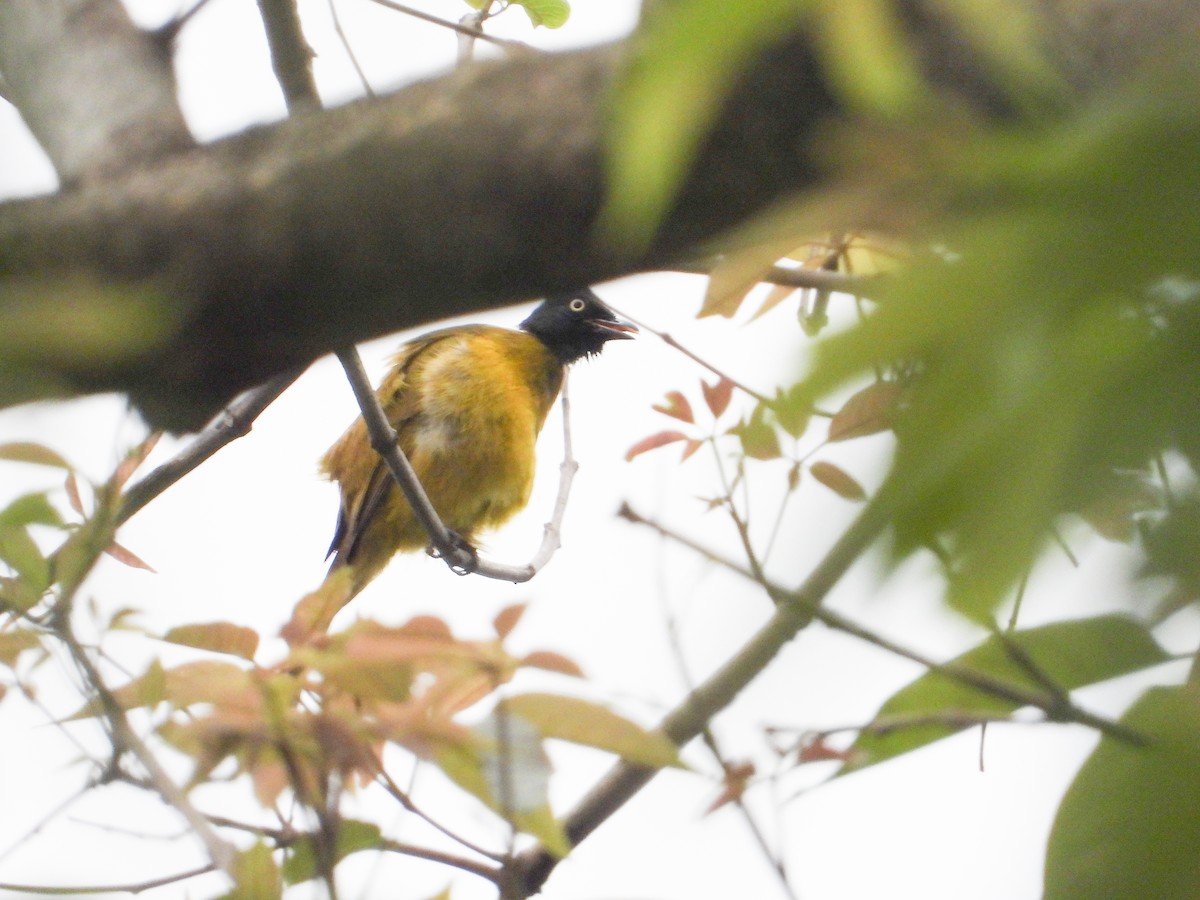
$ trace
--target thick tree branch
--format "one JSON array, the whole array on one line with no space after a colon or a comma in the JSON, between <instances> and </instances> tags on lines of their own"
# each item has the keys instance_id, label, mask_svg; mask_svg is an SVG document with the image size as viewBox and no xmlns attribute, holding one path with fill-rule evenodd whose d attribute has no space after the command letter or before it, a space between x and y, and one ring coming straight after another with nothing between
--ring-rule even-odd
<instances>
[{"instance_id":1,"label":"thick tree branch","mask_svg":"<svg viewBox=\"0 0 1200 900\"><path fill-rule=\"evenodd\" d=\"M763 49L723 107L676 204L645 252L597 244L591 235L605 189L602 157L607 93L629 50L620 45L567 54L526 56L485 64L381 98L299 118L161 159L158 149L179 145L178 127L161 124L165 104L144 101L148 114L125 121L109 102L98 106L105 126L97 138L78 145L65 137L56 158L67 177L89 175L81 186L55 196L0 206L0 403L97 390L125 390L156 427L197 428L239 391L337 348L434 319L529 298L628 273L676 264L759 211L822 183L821 141L839 110L804 31L781 33L776 44ZM153 40L118 28L135 49L86 66L53 56L31 23L35 0L0 0L0 67L27 116L48 118L41 140L55 145L53 121L82 121L75 105L46 103L82 81L112 81L112 96L140 96L136 82L151 67ZM1131 69L1159 43L1200 19L1195 4L1168 0L1140 3L1133 41L1120 44L1108 25L1128 3L1094 0L1068 17L1064 0L1028 0L1058 24L1044 36L1057 62L1081 90L1095 86L1111 69ZM922 0L897 0L932 82L986 111L1003 113L1003 93L939 6ZM80 30L79 46L107 44L107 27L84 25L116 0L75 1L84 14L45 26L51 36ZM55 331L53 322L79 323L80 312L121 332L78 349L76 336ZM94 176L130 160L159 160L97 183ZM160 122L162 144L138 140L140 124ZM47 334L15 331L33 309ZM65 75L42 88L37 78L60 62Z\"/></svg>"},{"instance_id":2,"label":"thick tree branch","mask_svg":"<svg viewBox=\"0 0 1200 900\"><path fill-rule=\"evenodd\" d=\"M25 360L29 368L55 367L65 392L114 389L128 391L156 426L193 429L239 390L338 347L449 315L528 298L664 263L816 177L805 139L834 106L803 43L795 40L766 53L707 146L692 182L652 249L636 256L589 240L604 188L600 154L605 96L621 54L615 46L559 56L532 56L481 66L389 96L259 129L94 187L0 206L0 255L7 278L0 280L0 314L32 277L59 296L57 278L86 290L123 291L162 310L141 352L122 351L110 360L63 360L57 353Z\"/></svg>"}]
</instances>

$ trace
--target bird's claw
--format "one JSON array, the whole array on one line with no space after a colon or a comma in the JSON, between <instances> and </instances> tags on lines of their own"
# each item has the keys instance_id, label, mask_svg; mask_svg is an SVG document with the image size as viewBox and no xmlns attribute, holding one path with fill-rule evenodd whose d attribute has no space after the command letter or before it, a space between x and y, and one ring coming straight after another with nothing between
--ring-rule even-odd
<instances>
[{"instance_id":1,"label":"bird's claw","mask_svg":"<svg viewBox=\"0 0 1200 900\"><path fill-rule=\"evenodd\" d=\"M472 574L478 568L478 553L468 540L458 533L451 530L449 534L453 558L457 556L457 561L448 560L435 546L429 549L430 555L436 558L443 558L452 572L461 576Z\"/></svg>"}]
</instances>

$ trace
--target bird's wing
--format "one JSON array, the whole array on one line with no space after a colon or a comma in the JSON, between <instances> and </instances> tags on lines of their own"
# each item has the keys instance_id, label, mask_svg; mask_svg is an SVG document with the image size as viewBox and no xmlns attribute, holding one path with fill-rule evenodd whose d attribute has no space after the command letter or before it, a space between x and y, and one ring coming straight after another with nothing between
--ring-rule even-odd
<instances>
[{"instance_id":1,"label":"bird's wing","mask_svg":"<svg viewBox=\"0 0 1200 900\"><path fill-rule=\"evenodd\" d=\"M377 396L393 428L401 435L406 426L421 413L422 392L413 389L410 379L414 364L442 341L467 335L481 334L492 330L491 326L458 326L430 332L403 345L392 359L392 366L377 391ZM361 490L353 490L343 485L342 500L334 536L327 554L335 556L330 570L352 563L355 550L367 528L385 501L393 481L390 471L383 459L378 459ZM352 439L349 433L343 440L355 439L369 442L364 427ZM360 420L354 427L363 426Z\"/></svg>"}]
</instances>

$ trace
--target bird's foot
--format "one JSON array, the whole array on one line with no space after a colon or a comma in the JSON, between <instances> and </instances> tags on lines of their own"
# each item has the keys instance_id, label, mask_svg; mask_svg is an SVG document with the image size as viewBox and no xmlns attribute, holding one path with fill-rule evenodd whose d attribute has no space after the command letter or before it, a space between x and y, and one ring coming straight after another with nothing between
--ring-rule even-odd
<instances>
[{"instance_id":1,"label":"bird's foot","mask_svg":"<svg viewBox=\"0 0 1200 900\"><path fill-rule=\"evenodd\" d=\"M478 568L478 551L467 539L453 530L449 530L451 549L450 554L444 554L436 547L430 547L428 552L432 557L444 559L451 571L458 575L463 576L473 573Z\"/></svg>"}]
</instances>

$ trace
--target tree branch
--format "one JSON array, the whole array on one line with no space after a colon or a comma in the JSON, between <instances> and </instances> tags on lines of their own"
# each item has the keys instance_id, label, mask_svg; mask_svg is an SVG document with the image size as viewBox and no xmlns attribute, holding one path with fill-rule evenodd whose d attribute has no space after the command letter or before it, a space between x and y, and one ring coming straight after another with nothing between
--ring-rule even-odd
<instances>
[{"instance_id":1,"label":"tree branch","mask_svg":"<svg viewBox=\"0 0 1200 900\"><path fill-rule=\"evenodd\" d=\"M710 719L723 709L773 660L783 646L813 620L813 613L845 572L885 529L889 516L888 505L877 501L868 505L800 586L778 606L770 619L740 650L704 682L692 690L660 723L659 729L680 747L699 735ZM658 773L654 770L621 761L608 772L565 819L562 826L573 845L578 844L624 804ZM527 895L537 894L559 859L539 846L518 856L516 861Z\"/></svg>"},{"instance_id":2,"label":"tree branch","mask_svg":"<svg viewBox=\"0 0 1200 900\"><path fill-rule=\"evenodd\" d=\"M711 242L765 209L824 183L830 154L822 142L840 111L809 34L781 26L777 42L760 50L718 112L677 201L644 251L595 243L593 228L606 189L603 152L609 88L629 63L637 42L562 54L518 54L370 100L257 129L191 152L162 153L188 143L173 103L150 101L164 93L166 62L152 63L154 40L124 24L113 39L130 43L130 53L88 54L81 51L110 39L105 29L46 17L37 0L0 0L0 63L15 99L49 146L66 179L84 183L57 196L0 204L0 322L33 307L50 334L16 334L0 344L0 404L101 390L126 391L154 426L186 431L198 427L240 391L340 347L447 316L484 309L711 254ZM1200 9L1182 0L1146 0L1125 36L1110 23L1132 19L1126 1L1029 0L1030 8L1047 14L1046 44L1054 61L1081 90L1103 87L1176 39L1195 33ZM1002 86L954 20L928 0L895 0L933 86L986 113L1002 113ZM79 351L75 337L56 331L90 312L94 321L117 322L121 337ZM153 163L96 182L96 175L147 159ZM112 12L117 0L94 0L87 8ZM148 94L124 119L117 106ZM72 92L95 101L49 103ZM87 117L105 120L98 132L87 131ZM48 50L64 34L69 51Z\"/></svg>"},{"instance_id":3,"label":"tree branch","mask_svg":"<svg viewBox=\"0 0 1200 900\"><path fill-rule=\"evenodd\" d=\"M48 4L39 0L0 0L0 69L4 74L6 95L18 109L50 159L64 184L98 180L109 175L195 146L178 106L168 48L151 34L137 29L118 0L72 0Z\"/></svg>"},{"instance_id":4,"label":"tree branch","mask_svg":"<svg viewBox=\"0 0 1200 900\"><path fill-rule=\"evenodd\" d=\"M390 95L260 128L106 182L50 197L0 205L0 313L18 303L52 304L69 282L75 302L94 293L109 301L147 303L157 312L138 349L123 348L104 359L29 343L5 359L10 392L17 392L50 369L60 392L125 390L154 425L182 431L203 424L235 393L336 348L450 315L521 300L664 264L816 177L808 140L834 106L809 49L798 38L767 51L728 103L728 111L707 143L693 177L654 245L642 254L595 244L590 237L604 190L601 151L607 90L623 59L619 45L566 54L525 55L482 65ZM118 309L104 319L129 318ZM10 403L33 398L0 397Z\"/></svg>"}]
</instances>

